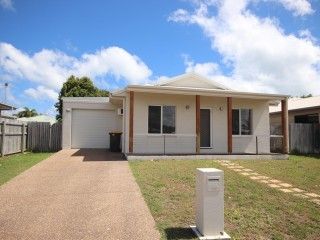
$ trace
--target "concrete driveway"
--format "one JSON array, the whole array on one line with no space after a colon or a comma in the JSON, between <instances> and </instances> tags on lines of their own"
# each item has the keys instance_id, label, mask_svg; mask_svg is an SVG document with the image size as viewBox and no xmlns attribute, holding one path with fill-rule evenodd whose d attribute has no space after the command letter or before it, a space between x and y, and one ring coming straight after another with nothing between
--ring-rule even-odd
<instances>
[{"instance_id":1,"label":"concrete driveway","mask_svg":"<svg viewBox=\"0 0 320 240\"><path fill-rule=\"evenodd\" d=\"M64 150L57 153L26 171L0 187L0 239L149 239L160 239L159 233L155 228L155 223L137 185L126 161L122 161L119 154L108 153L103 150Z\"/></svg>"}]
</instances>

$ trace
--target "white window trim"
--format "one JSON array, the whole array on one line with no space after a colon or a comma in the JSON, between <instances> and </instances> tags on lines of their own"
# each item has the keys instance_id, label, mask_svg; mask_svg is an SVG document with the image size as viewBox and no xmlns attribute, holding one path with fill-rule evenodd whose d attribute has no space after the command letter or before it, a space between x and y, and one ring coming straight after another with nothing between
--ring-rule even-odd
<instances>
[{"instance_id":1,"label":"white window trim","mask_svg":"<svg viewBox=\"0 0 320 240\"><path fill-rule=\"evenodd\" d=\"M208 107L200 107L200 112L202 108L203 109L207 109L210 110L210 146L208 147L201 147L200 145L200 149L212 149L213 147L213 115L212 117L213 113L212 108Z\"/></svg>"},{"instance_id":2,"label":"white window trim","mask_svg":"<svg viewBox=\"0 0 320 240\"><path fill-rule=\"evenodd\" d=\"M232 110L239 110L239 134L232 134L233 137L250 137L254 135L253 132L253 125L252 127L253 121L253 109L251 108L232 108ZM242 134L241 129L242 131L241 115L241 109L247 109L251 110L252 113L251 118L251 134Z\"/></svg>"},{"instance_id":3,"label":"white window trim","mask_svg":"<svg viewBox=\"0 0 320 240\"><path fill-rule=\"evenodd\" d=\"M148 129L147 130L147 135L153 136L157 136L170 135L170 136L178 134L177 133L177 109L176 105L168 105L166 104L162 105L156 104L152 104L152 105L148 105L148 110L147 108L148 114L148 128L149 128L149 108L150 106L153 107L153 106L157 107L157 106L161 108L160 121L160 133L149 133L149 129ZM173 133L163 133L163 106L166 106L175 107L175 132Z\"/></svg>"}]
</instances>

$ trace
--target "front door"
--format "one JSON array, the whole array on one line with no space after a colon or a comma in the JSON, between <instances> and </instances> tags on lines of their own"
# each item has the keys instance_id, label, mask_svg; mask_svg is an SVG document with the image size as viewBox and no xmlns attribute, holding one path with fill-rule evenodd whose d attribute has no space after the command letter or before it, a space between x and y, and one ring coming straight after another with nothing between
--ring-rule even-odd
<instances>
[{"instance_id":1,"label":"front door","mask_svg":"<svg viewBox=\"0 0 320 240\"><path fill-rule=\"evenodd\" d=\"M211 147L211 113L210 109L200 109L200 147L203 148L207 148Z\"/></svg>"}]
</instances>

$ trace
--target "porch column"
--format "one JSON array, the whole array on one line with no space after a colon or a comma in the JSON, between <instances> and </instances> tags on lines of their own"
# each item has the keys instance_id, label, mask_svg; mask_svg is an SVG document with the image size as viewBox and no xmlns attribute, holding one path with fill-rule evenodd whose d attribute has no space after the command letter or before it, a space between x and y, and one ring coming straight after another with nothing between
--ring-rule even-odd
<instances>
[{"instance_id":1,"label":"porch column","mask_svg":"<svg viewBox=\"0 0 320 240\"><path fill-rule=\"evenodd\" d=\"M288 122L288 99L286 98L285 100L281 100L281 114L282 128L283 144L282 153L284 154L288 154L289 152L289 139Z\"/></svg>"},{"instance_id":2,"label":"porch column","mask_svg":"<svg viewBox=\"0 0 320 240\"><path fill-rule=\"evenodd\" d=\"M200 96L198 95L196 95L196 153L199 154L200 152Z\"/></svg>"},{"instance_id":3,"label":"porch column","mask_svg":"<svg viewBox=\"0 0 320 240\"><path fill-rule=\"evenodd\" d=\"M228 154L231 154L232 152L232 99L231 97L227 97L227 130L228 138L227 136L228 150Z\"/></svg>"},{"instance_id":4,"label":"porch column","mask_svg":"<svg viewBox=\"0 0 320 240\"><path fill-rule=\"evenodd\" d=\"M135 92L131 91L129 93L130 102L129 109L129 153L132 153L133 151L133 125L134 109L134 93Z\"/></svg>"}]
</instances>

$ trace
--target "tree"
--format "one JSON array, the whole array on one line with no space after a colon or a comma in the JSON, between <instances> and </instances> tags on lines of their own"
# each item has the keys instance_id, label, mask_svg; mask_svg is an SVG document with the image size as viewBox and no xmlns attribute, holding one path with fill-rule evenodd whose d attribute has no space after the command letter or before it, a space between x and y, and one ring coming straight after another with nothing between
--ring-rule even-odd
<instances>
[{"instance_id":1,"label":"tree","mask_svg":"<svg viewBox=\"0 0 320 240\"><path fill-rule=\"evenodd\" d=\"M301 98L308 98L314 96L312 94L308 94L306 95L302 95Z\"/></svg>"},{"instance_id":2,"label":"tree","mask_svg":"<svg viewBox=\"0 0 320 240\"><path fill-rule=\"evenodd\" d=\"M34 109L29 109L28 107L24 107L24 110L21 111L14 115L17 116L18 118L27 117L33 117L38 115L37 111Z\"/></svg>"},{"instance_id":3,"label":"tree","mask_svg":"<svg viewBox=\"0 0 320 240\"><path fill-rule=\"evenodd\" d=\"M105 90L97 89L99 88L95 87L91 79L87 77L83 77L79 78L72 75L71 75L63 85L60 91L58 101L55 105L56 110L57 109L58 113L56 117L57 121L62 119L62 98L65 97L105 97L109 96L109 92Z\"/></svg>"}]
</instances>

